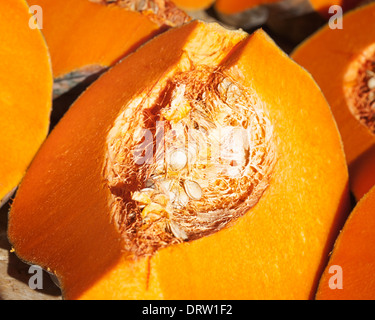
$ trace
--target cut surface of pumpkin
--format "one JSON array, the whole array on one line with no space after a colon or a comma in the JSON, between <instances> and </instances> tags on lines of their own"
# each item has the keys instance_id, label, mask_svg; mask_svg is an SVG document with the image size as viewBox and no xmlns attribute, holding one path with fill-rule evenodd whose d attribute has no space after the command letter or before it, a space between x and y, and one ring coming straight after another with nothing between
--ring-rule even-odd
<instances>
[{"instance_id":1,"label":"cut surface of pumpkin","mask_svg":"<svg viewBox=\"0 0 375 320\"><path fill-rule=\"evenodd\" d=\"M340 131L343 141L350 172L351 188L358 201L375 183L375 133L374 129L375 103L375 41L375 24L374 20L375 10L375 4L371 4L344 15L343 21L344 28L340 30L331 30L327 25L307 40L292 53L292 58L311 73L325 95L331 107ZM363 33L365 27L367 31Z\"/></svg>"},{"instance_id":2,"label":"cut surface of pumpkin","mask_svg":"<svg viewBox=\"0 0 375 320\"><path fill-rule=\"evenodd\" d=\"M180 9L191 11L204 10L210 7L215 1L216 0L173 0L173 1Z\"/></svg>"},{"instance_id":3,"label":"cut surface of pumpkin","mask_svg":"<svg viewBox=\"0 0 375 320\"><path fill-rule=\"evenodd\" d=\"M54 89L55 97L67 91L91 75L111 66L145 42L170 27L182 24L190 19L185 13L168 0L158 1L140 1L136 0L128 1L74 0L32 0L29 5L38 5L42 10L43 33L50 51L55 82Z\"/></svg>"},{"instance_id":4,"label":"cut surface of pumpkin","mask_svg":"<svg viewBox=\"0 0 375 320\"><path fill-rule=\"evenodd\" d=\"M0 205L4 204L9 198L21 180L35 154L47 135L49 124L49 118L52 102L52 74L48 51L40 30L31 28L33 20L26 2L22 0L9 1L0 2L0 33L2 37L0 52Z\"/></svg>"},{"instance_id":5,"label":"cut surface of pumpkin","mask_svg":"<svg viewBox=\"0 0 375 320\"><path fill-rule=\"evenodd\" d=\"M152 40L104 74L82 94L55 128L34 161L18 192L10 212L8 235L17 255L23 259L42 266L58 276L65 299L305 299L312 298L329 249L346 212L348 203L348 174L339 134L326 101L310 75L291 60L260 30L251 35L241 31L229 31L215 24L194 21L170 30ZM294 91L303 84L304 90Z\"/></svg>"},{"instance_id":6,"label":"cut surface of pumpkin","mask_svg":"<svg viewBox=\"0 0 375 320\"><path fill-rule=\"evenodd\" d=\"M373 300L375 297L375 279L373 273L375 269L375 253L373 249L375 244L375 188L372 188L358 203L346 222L336 242L327 266L320 281L316 297L319 300Z\"/></svg>"}]
</instances>

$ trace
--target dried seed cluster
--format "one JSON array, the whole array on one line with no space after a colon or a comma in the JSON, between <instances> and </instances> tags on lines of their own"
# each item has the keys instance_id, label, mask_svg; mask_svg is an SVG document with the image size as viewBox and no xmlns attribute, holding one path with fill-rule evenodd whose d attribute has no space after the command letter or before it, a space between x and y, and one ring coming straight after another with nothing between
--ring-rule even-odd
<instances>
[{"instance_id":1,"label":"dried seed cluster","mask_svg":"<svg viewBox=\"0 0 375 320\"><path fill-rule=\"evenodd\" d=\"M258 202L268 185L275 159L272 127L266 116L260 99L249 89L242 88L228 74L202 67L175 75L164 87L133 101L119 118L108 137L109 147L105 172L109 187L114 197L114 220L124 236L126 249L137 255L151 254L160 248L175 243L197 239L218 231L242 215Z\"/></svg>"},{"instance_id":2,"label":"dried seed cluster","mask_svg":"<svg viewBox=\"0 0 375 320\"><path fill-rule=\"evenodd\" d=\"M359 121L369 129L371 133L375 134L375 47L371 46L355 61L351 64L350 68L355 68L355 72L351 72L352 76L346 79L345 88L345 95L352 113Z\"/></svg>"}]
</instances>

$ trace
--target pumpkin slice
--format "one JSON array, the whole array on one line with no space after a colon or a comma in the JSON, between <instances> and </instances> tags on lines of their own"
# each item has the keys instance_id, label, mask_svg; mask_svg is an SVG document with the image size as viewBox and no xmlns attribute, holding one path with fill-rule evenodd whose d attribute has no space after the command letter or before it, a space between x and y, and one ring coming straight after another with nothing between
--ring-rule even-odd
<instances>
[{"instance_id":1,"label":"pumpkin slice","mask_svg":"<svg viewBox=\"0 0 375 320\"><path fill-rule=\"evenodd\" d=\"M331 29L327 26L322 29L307 40L292 53L293 59L309 71L322 89L331 107L343 139L351 180L351 188L358 201L375 183L375 57L375 4L371 4L344 15L342 30ZM365 27L367 31L363 33Z\"/></svg>"},{"instance_id":2,"label":"pumpkin slice","mask_svg":"<svg viewBox=\"0 0 375 320\"><path fill-rule=\"evenodd\" d=\"M250 36L243 31L229 31L216 24L194 21L156 37L102 76L82 94L55 128L34 161L19 190L10 212L9 237L18 257L41 266L58 276L65 299L170 299L313 298L317 279L348 204L348 174L339 134L326 101L310 75L291 60L260 30Z\"/></svg>"},{"instance_id":3,"label":"pumpkin slice","mask_svg":"<svg viewBox=\"0 0 375 320\"><path fill-rule=\"evenodd\" d=\"M2 37L0 52L0 188L0 207L7 201L21 180L27 168L47 134L49 125L49 118L52 102L52 74L48 51L44 40L39 29L30 27L34 22L25 1L21 0L13 1L1 1L0 6L0 33Z\"/></svg>"},{"instance_id":4,"label":"pumpkin slice","mask_svg":"<svg viewBox=\"0 0 375 320\"><path fill-rule=\"evenodd\" d=\"M42 10L42 21L43 33L46 39L51 55L53 71L55 79L54 96L57 97L83 81L93 74L97 73L109 67L126 55L154 36L170 27L182 24L190 19L183 11L176 8L174 4L168 0L157 1L151 0L147 1L133 0L129 1L85 0L31 0L30 5L38 5Z\"/></svg>"},{"instance_id":5,"label":"pumpkin slice","mask_svg":"<svg viewBox=\"0 0 375 320\"><path fill-rule=\"evenodd\" d=\"M316 299L321 300L373 300L375 297L375 279L373 273L375 269L375 251L373 250L375 243L375 186L361 199L349 217L335 244L331 257L320 281L319 287L316 295Z\"/></svg>"}]
</instances>

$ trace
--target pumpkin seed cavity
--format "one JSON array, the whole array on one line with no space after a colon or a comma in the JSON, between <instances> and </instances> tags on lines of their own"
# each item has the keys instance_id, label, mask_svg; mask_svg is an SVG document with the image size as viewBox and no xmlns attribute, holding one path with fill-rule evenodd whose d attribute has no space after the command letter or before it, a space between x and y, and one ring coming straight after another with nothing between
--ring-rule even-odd
<instances>
[{"instance_id":1,"label":"pumpkin seed cavity","mask_svg":"<svg viewBox=\"0 0 375 320\"><path fill-rule=\"evenodd\" d=\"M372 134L375 134L375 45L373 45L364 50L360 56L351 63L345 76L344 87L345 96L350 110L356 119L363 125L367 127Z\"/></svg>"},{"instance_id":2,"label":"pumpkin seed cavity","mask_svg":"<svg viewBox=\"0 0 375 320\"><path fill-rule=\"evenodd\" d=\"M242 87L228 73L221 70L197 66L194 70L177 73L150 91L133 100L124 110L115 123L108 136L108 152L104 170L113 201L113 221L123 236L125 249L136 256L152 255L158 249L185 241L192 241L219 231L244 214L258 202L268 185L276 158L273 137L273 130L260 99L251 89Z\"/></svg>"}]
</instances>

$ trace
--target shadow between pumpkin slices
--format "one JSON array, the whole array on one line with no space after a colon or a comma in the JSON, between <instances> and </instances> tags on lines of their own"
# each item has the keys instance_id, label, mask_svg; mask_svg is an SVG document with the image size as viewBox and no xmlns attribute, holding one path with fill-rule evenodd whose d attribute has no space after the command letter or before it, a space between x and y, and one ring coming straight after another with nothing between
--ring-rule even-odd
<instances>
[{"instance_id":1,"label":"shadow between pumpkin slices","mask_svg":"<svg viewBox=\"0 0 375 320\"><path fill-rule=\"evenodd\" d=\"M303 17L316 23L317 18L309 15L315 13L326 21L338 11L329 12L330 7L336 5L340 6L344 12L348 11L358 6L362 2L358 0L281 0L217 0L215 3L215 9L220 18L227 23L238 27L251 28L255 26L259 26L267 22L269 18L275 21L272 24L277 23L284 28L288 28L288 22L295 22L290 18ZM290 29L289 33L306 33L302 30L297 30ZM308 25L304 26L301 20L299 27L311 28Z\"/></svg>"},{"instance_id":2,"label":"shadow between pumpkin slices","mask_svg":"<svg viewBox=\"0 0 375 320\"><path fill-rule=\"evenodd\" d=\"M292 54L292 58L310 72L322 90L330 105L342 137L350 174L350 187L358 201L375 183L375 59L375 25L373 17L375 13L375 4L370 4L345 15L343 19L343 30L332 30L327 26L316 33L299 46ZM361 32L366 27L367 32Z\"/></svg>"},{"instance_id":3,"label":"shadow between pumpkin slices","mask_svg":"<svg viewBox=\"0 0 375 320\"><path fill-rule=\"evenodd\" d=\"M34 161L19 190L10 212L9 239L19 257L42 266L58 276L65 299L311 299L327 255L348 208L348 174L339 134L326 101L310 75L291 60L260 30L251 35L241 31L229 31L215 24L194 21L155 38L100 77L75 103L51 134ZM295 87L305 88L296 92Z\"/></svg>"}]
</instances>

